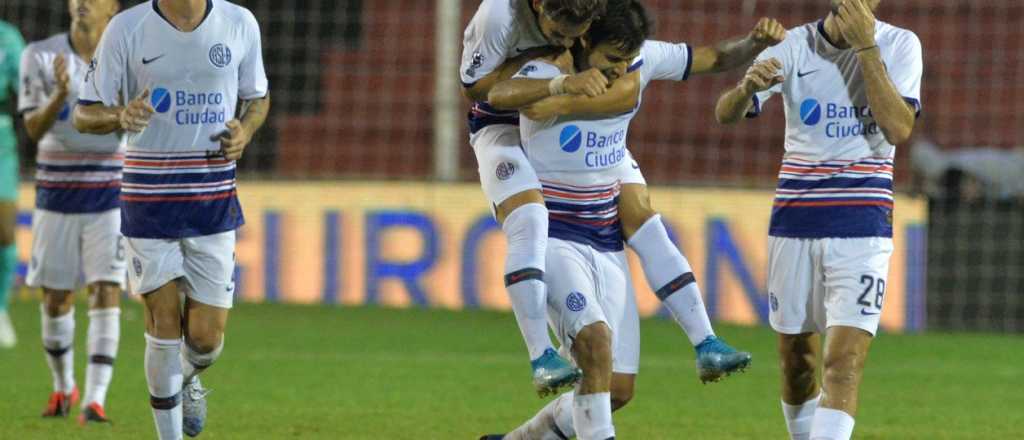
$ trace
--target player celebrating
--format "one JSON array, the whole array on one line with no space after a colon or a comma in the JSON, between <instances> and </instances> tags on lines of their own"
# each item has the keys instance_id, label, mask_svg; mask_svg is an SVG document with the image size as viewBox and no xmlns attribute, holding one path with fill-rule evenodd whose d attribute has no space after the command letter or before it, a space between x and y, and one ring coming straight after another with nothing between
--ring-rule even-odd
<instances>
[{"instance_id":1,"label":"player celebrating","mask_svg":"<svg viewBox=\"0 0 1024 440\"><path fill-rule=\"evenodd\" d=\"M15 242L16 205L18 186L18 166L17 145L12 116L7 113L9 98L17 92L19 83L18 78L19 58L25 45L23 38L16 28L0 19L0 348L12 348L16 343L16 336L7 311L8 296L12 287L17 261Z\"/></svg>"},{"instance_id":2,"label":"player celebrating","mask_svg":"<svg viewBox=\"0 0 1024 440\"><path fill-rule=\"evenodd\" d=\"M121 129L128 132L122 192L122 231L126 238L131 292L142 296L146 317L146 341L145 368L156 427L160 439L180 439L183 433L197 436L205 426L206 394L197 376L221 355L226 322L233 300L235 230L244 222L236 194L235 162L265 119L270 105L261 51L260 31L255 17L247 9L223 0L157 0L137 5L114 17L104 34L74 118L76 127L83 132L106 133ZM239 99L242 103L239 119L233 119ZM183 311L178 292L186 296Z\"/></svg>"},{"instance_id":3,"label":"player celebrating","mask_svg":"<svg viewBox=\"0 0 1024 440\"><path fill-rule=\"evenodd\" d=\"M583 341L598 347L583 330L600 321L606 324L612 343L610 399L612 409L619 409L632 399L639 354L638 318L627 266L622 255L624 228L618 220L615 199L626 185L646 185L624 143L629 123L639 110L639 105L633 111L601 120L556 117L532 118L533 108L528 106L520 121L526 154L541 177L545 199L551 214L549 257L549 303L557 332L564 345L575 347ZM553 97L547 97L545 82L564 74L593 69L616 83L632 73L639 77L641 91L653 80L683 80L694 74L716 72L727 68L747 53L741 45L726 43L693 49L688 45L645 40L651 25L640 2L625 0L611 3L619 13L597 20L570 58L564 54L556 60L543 59L527 63L514 80L501 83L492 90L491 101L500 106L544 105L551 108ZM505 437L509 439L569 438L581 428L573 417L580 392L563 394L529 421ZM785 31L776 20L762 19L754 30L777 42L783 39ZM606 333L589 328L601 340ZM584 138L599 140L584 147ZM749 61L756 54L749 54L740 64ZM605 321L592 316L603 312ZM597 304L596 309L586 309L586 304ZM587 295L589 291L596 291L596 298ZM592 378L585 373L583 384ZM565 251L567 246L577 251ZM584 263L578 263L581 253Z\"/></svg>"},{"instance_id":4,"label":"player celebrating","mask_svg":"<svg viewBox=\"0 0 1024 440\"><path fill-rule=\"evenodd\" d=\"M77 101L88 66L105 27L120 7L117 0L80 1L70 0L71 30L31 44L24 51L21 61L21 85L18 109L23 115L27 134L37 144L36 207L33 217L33 243L27 285L43 289L42 339L53 378L54 390L43 413L44 417L68 416L70 406L79 398L73 369L74 315L74 291L79 287L79 278L82 274L90 295L88 342L89 361L86 374L86 391L79 423L107 422L104 405L119 341L119 302L126 269L120 229L119 193L124 148L119 137L113 134L101 136L82 134L75 130L70 120L71 108Z\"/></svg>"},{"instance_id":5,"label":"player celebrating","mask_svg":"<svg viewBox=\"0 0 1024 440\"><path fill-rule=\"evenodd\" d=\"M849 439L852 434L862 372L868 349L879 323L892 244L892 177L895 146L908 140L920 109L922 65L921 44L913 32L876 20L873 14L881 0L831 0L832 12L823 20L790 30L784 43L763 53L738 86L722 95L715 110L718 120L726 124L740 120L745 113L756 116L767 99L778 92L783 95L787 123L785 149L769 232L769 285L772 327L781 334L779 347L783 379L782 406L792 439ZM820 332L825 332L822 391L819 395L817 380Z\"/></svg>"},{"instance_id":6,"label":"player celebrating","mask_svg":"<svg viewBox=\"0 0 1024 440\"><path fill-rule=\"evenodd\" d=\"M484 0L465 31L463 53L460 75L467 96L476 101L469 115L470 140L477 158L482 186L508 239L505 267L505 281L514 313L530 357L535 389L542 397L579 379L579 371L553 350L548 333L545 309L546 290L543 280L548 220L536 176L519 148L518 116L515 112L499 111L484 102L491 87L517 71L519 65L505 66L507 60L529 49L551 45L567 48L588 29L593 19L604 11L605 0ZM606 83L592 77L567 80L563 87L575 92L604 93Z\"/></svg>"}]
</instances>

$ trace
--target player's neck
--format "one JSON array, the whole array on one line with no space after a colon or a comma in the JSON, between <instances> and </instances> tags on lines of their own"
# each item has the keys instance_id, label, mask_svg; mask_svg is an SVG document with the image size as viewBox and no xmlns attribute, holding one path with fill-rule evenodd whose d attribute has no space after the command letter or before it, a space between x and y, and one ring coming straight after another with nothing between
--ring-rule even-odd
<instances>
[{"instance_id":1,"label":"player's neck","mask_svg":"<svg viewBox=\"0 0 1024 440\"><path fill-rule=\"evenodd\" d=\"M839 29L834 14L830 13L824 21L824 25L825 37L834 45L839 48L843 49L851 47L846 42Z\"/></svg>"},{"instance_id":2,"label":"player's neck","mask_svg":"<svg viewBox=\"0 0 1024 440\"><path fill-rule=\"evenodd\" d=\"M104 30L104 26L91 26L79 21L74 21L71 26L70 39L73 51L83 60L91 60Z\"/></svg>"},{"instance_id":3,"label":"player's neck","mask_svg":"<svg viewBox=\"0 0 1024 440\"><path fill-rule=\"evenodd\" d=\"M206 13L208 0L158 0L158 6L161 12L167 20L177 28L183 32L190 32L194 30L201 24L205 17Z\"/></svg>"}]
</instances>

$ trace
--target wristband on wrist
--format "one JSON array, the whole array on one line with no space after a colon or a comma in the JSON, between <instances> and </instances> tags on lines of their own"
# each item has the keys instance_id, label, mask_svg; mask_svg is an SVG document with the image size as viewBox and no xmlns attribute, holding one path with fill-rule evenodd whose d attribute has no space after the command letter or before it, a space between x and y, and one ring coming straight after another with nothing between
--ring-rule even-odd
<instances>
[{"instance_id":1,"label":"wristband on wrist","mask_svg":"<svg viewBox=\"0 0 1024 440\"><path fill-rule=\"evenodd\" d=\"M549 94L552 96L561 95L565 94L565 89L564 84L569 75L565 74L561 74L550 80L548 86L549 90Z\"/></svg>"}]
</instances>

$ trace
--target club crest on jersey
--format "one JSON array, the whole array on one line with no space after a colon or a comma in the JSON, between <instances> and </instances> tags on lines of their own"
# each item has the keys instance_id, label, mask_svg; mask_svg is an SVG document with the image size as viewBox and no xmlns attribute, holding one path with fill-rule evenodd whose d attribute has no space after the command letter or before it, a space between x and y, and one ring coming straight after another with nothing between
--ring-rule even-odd
<instances>
[{"instance_id":1,"label":"club crest on jersey","mask_svg":"<svg viewBox=\"0 0 1024 440\"><path fill-rule=\"evenodd\" d=\"M496 177L500 180L507 180L512 177L516 170L516 168L514 164L510 162L503 162L499 163L496 169Z\"/></svg>"},{"instance_id":2,"label":"club crest on jersey","mask_svg":"<svg viewBox=\"0 0 1024 440\"><path fill-rule=\"evenodd\" d=\"M566 299L566 307L570 310L576 312L582 311L586 306L587 302L585 297L581 293L577 292L571 292Z\"/></svg>"},{"instance_id":3,"label":"club crest on jersey","mask_svg":"<svg viewBox=\"0 0 1024 440\"><path fill-rule=\"evenodd\" d=\"M211 47L209 54L209 59L213 65L219 68L223 68L230 64L232 57L231 51L228 46L220 43L218 43Z\"/></svg>"}]
</instances>

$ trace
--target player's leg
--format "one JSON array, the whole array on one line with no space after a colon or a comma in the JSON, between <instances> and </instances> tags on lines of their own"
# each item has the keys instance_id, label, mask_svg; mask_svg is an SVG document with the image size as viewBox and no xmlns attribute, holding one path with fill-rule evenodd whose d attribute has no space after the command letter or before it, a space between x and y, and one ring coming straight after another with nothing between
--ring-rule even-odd
<instances>
[{"instance_id":1,"label":"player's leg","mask_svg":"<svg viewBox=\"0 0 1024 440\"><path fill-rule=\"evenodd\" d=\"M612 421L611 392L612 360L612 332L606 323L598 322L586 326L578 332L572 347L573 357L582 370L584 375L575 393L573 401L573 423L576 429L578 438L582 440L602 440L614 438L615 433Z\"/></svg>"},{"instance_id":2,"label":"player's leg","mask_svg":"<svg viewBox=\"0 0 1024 440\"><path fill-rule=\"evenodd\" d=\"M67 416L70 408L78 399L78 392L74 378L74 348L75 324L73 291L77 288L81 257L79 242L81 231L77 217L38 209L33 212L31 261L26 279L28 286L42 288L43 294L40 316L42 340L46 358L52 374L54 387L43 413L44 417Z\"/></svg>"},{"instance_id":3,"label":"player's leg","mask_svg":"<svg viewBox=\"0 0 1024 440\"><path fill-rule=\"evenodd\" d=\"M98 422L109 422L104 406L118 350L120 334L120 303L126 271L124 240L120 233L120 210L112 210L107 212L84 216L82 240L83 270L89 291L89 320L87 336L88 362L86 373L85 394L79 419L79 423Z\"/></svg>"},{"instance_id":4,"label":"player's leg","mask_svg":"<svg viewBox=\"0 0 1024 440\"><path fill-rule=\"evenodd\" d=\"M809 440L812 421L820 399L817 368L821 343L818 334L809 332L796 334L779 334L779 353L782 389L782 407L788 431L792 440Z\"/></svg>"},{"instance_id":5,"label":"player's leg","mask_svg":"<svg viewBox=\"0 0 1024 440\"><path fill-rule=\"evenodd\" d=\"M146 329L145 370L151 405L158 436L161 440L182 438L182 384L183 374L180 360L182 329L180 293L184 286L183 254L179 240L125 238L125 242L130 266L128 273L129 284L132 294L142 294Z\"/></svg>"},{"instance_id":6,"label":"player's leg","mask_svg":"<svg viewBox=\"0 0 1024 440\"><path fill-rule=\"evenodd\" d=\"M577 370L553 350L547 328L546 299L547 295L544 280L545 257L548 229L548 213L541 194L539 181L532 167L519 145L518 130L514 128L505 129L491 128L476 135L472 140L483 190L489 201L494 204L495 214L507 238L507 249L505 265L505 284L519 328L526 344L534 375L533 380L538 393L544 395L556 391L561 384L570 384L577 380Z\"/></svg>"},{"instance_id":7,"label":"player's leg","mask_svg":"<svg viewBox=\"0 0 1024 440\"><path fill-rule=\"evenodd\" d=\"M10 348L16 345L16 334L10 320L7 309L10 293L12 289L17 261L15 237L16 206L13 198L9 198L10 194L0 194L0 348ZM2 169L0 173L6 173L10 170ZM0 187L0 192L5 191Z\"/></svg>"},{"instance_id":8,"label":"player's leg","mask_svg":"<svg viewBox=\"0 0 1024 440\"><path fill-rule=\"evenodd\" d=\"M180 281L176 280L164 284L156 290L143 294L146 329L146 347L144 364L150 396L150 401L159 440L177 440L182 438L182 384L183 374L180 359L182 327L179 292L181 288Z\"/></svg>"},{"instance_id":9,"label":"player's leg","mask_svg":"<svg viewBox=\"0 0 1024 440\"><path fill-rule=\"evenodd\" d=\"M826 239L827 247L822 260L825 290L822 300L827 325L822 380L823 395L812 424L811 439L846 440L851 437L858 403L858 391L871 341L878 328L890 258L893 250L892 240L888 238L874 237L849 239Z\"/></svg>"},{"instance_id":10,"label":"player's leg","mask_svg":"<svg viewBox=\"0 0 1024 440\"><path fill-rule=\"evenodd\" d=\"M79 423L96 422L109 422L104 406L108 389L112 379L114 363L118 350L120 335L120 298L122 291L120 284L109 282L94 282L89 285L90 308L87 335L88 363L86 373L85 393L79 418Z\"/></svg>"},{"instance_id":11,"label":"player's leg","mask_svg":"<svg viewBox=\"0 0 1024 440\"><path fill-rule=\"evenodd\" d=\"M768 281L770 310L769 319L771 326L779 335L779 350L782 394L781 403L785 422L792 440L808 440L811 430L811 423L820 398L817 382L817 367L820 349L819 327L818 320L821 290L820 249L815 246L818 240L804 240L791 238L769 237L769 258Z\"/></svg>"},{"instance_id":12,"label":"player's leg","mask_svg":"<svg viewBox=\"0 0 1024 440\"><path fill-rule=\"evenodd\" d=\"M745 369L751 362L751 354L736 350L715 336L703 301L701 292L689 262L671 240L659 214L652 208L647 188L636 162L628 159L620 168L624 170L618 207L627 243L638 255L649 285L685 332L696 351L697 369L702 382L715 381L729 374Z\"/></svg>"},{"instance_id":13,"label":"player's leg","mask_svg":"<svg viewBox=\"0 0 1024 440\"><path fill-rule=\"evenodd\" d=\"M202 386L199 375L216 362L223 350L226 325L230 309L233 305L234 293L233 273L235 268L234 256L236 232L230 231L212 235L189 238L182 241L187 256L184 263L187 282L185 310L185 333L180 362L184 373L183 405L185 434L193 437L199 435L205 427L207 390Z\"/></svg>"},{"instance_id":14,"label":"player's leg","mask_svg":"<svg viewBox=\"0 0 1024 440\"><path fill-rule=\"evenodd\" d=\"M41 307L41 324L42 340L47 362L53 378L53 389L46 407L42 413L42 417L66 417L70 413L70 409L78 400L78 392L74 378L74 351L73 346L75 333L74 300L72 291L51 289L43 287L43 303Z\"/></svg>"}]
</instances>

